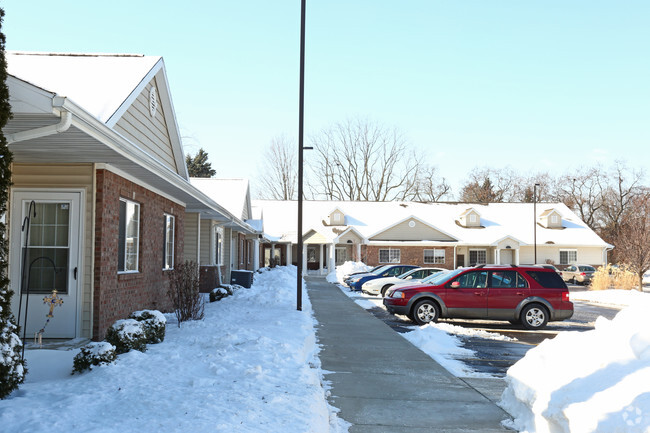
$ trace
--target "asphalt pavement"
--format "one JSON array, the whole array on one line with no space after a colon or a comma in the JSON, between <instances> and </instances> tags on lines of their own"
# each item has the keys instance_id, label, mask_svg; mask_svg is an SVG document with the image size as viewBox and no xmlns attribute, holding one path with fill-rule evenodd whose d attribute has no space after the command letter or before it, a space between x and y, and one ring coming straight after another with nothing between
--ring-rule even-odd
<instances>
[{"instance_id":1,"label":"asphalt pavement","mask_svg":"<svg viewBox=\"0 0 650 433\"><path fill-rule=\"evenodd\" d=\"M331 388L330 403L340 410L339 417L352 424L349 433L413 433L417 432L460 433L479 432L483 433L512 432L500 423L510 416L495 404L502 389L502 381L485 379L462 380L452 375L435 361L388 326L352 301L334 285L326 282L325 277L305 277L307 288L317 324L317 338L322 348L320 354L321 364Z\"/></svg>"}]
</instances>

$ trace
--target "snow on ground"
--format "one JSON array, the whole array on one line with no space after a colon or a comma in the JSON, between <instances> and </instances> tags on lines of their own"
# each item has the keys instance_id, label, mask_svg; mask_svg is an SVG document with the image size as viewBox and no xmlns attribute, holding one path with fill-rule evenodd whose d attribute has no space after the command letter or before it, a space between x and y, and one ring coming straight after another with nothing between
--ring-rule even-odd
<instances>
[{"instance_id":1,"label":"snow on ground","mask_svg":"<svg viewBox=\"0 0 650 433\"><path fill-rule=\"evenodd\" d=\"M134 351L121 355L115 363L72 376L72 359L79 350L28 350L26 354L29 371L26 382L7 399L0 401L0 429L3 433L22 432L181 432L310 432L347 431L347 424L336 416L336 410L327 404L315 335L313 315L307 293L303 288L303 312L295 311L295 267L281 267L256 275L251 289L240 289L232 296L206 306L204 320L182 323L180 329L173 314L167 314L167 334L164 343L149 346L145 353Z\"/></svg>"},{"instance_id":2,"label":"snow on ground","mask_svg":"<svg viewBox=\"0 0 650 433\"><path fill-rule=\"evenodd\" d=\"M611 321L601 317L597 319L594 330L583 332L563 332L553 339L544 341L539 346L528 351L524 358L509 369L506 380L508 385L503 394L501 404L514 418L513 427L521 431L544 433L632 432L637 433L650 432L650 329L647 325L647 315L650 308L650 300L646 299L624 309Z\"/></svg>"},{"instance_id":3,"label":"snow on ground","mask_svg":"<svg viewBox=\"0 0 650 433\"><path fill-rule=\"evenodd\" d=\"M571 292L570 297L571 301L581 301L617 307L623 307L632 305L650 297L647 291L643 292L636 290L619 290L609 289L611 290ZM645 290L649 290L650 288L645 287Z\"/></svg>"},{"instance_id":4,"label":"snow on ground","mask_svg":"<svg viewBox=\"0 0 650 433\"><path fill-rule=\"evenodd\" d=\"M353 273L360 272L364 272L368 271L373 268L361 262L347 261L341 265L336 267L336 271L331 273L327 275L327 281L331 283L336 283L343 284L343 280L345 276Z\"/></svg>"}]
</instances>

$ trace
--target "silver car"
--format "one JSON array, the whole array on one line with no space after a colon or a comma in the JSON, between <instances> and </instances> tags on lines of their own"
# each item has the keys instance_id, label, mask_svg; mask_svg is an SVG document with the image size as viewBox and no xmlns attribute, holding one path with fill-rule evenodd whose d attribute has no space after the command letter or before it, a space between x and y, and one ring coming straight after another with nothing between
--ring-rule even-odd
<instances>
[{"instance_id":1,"label":"silver car","mask_svg":"<svg viewBox=\"0 0 650 433\"><path fill-rule=\"evenodd\" d=\"M581 264L571 265L564 269L561 273L562 278L566 282L570 282L574 284L588 284L591 280L596 270L593 266Z\"/></svg>"}]
</instances>

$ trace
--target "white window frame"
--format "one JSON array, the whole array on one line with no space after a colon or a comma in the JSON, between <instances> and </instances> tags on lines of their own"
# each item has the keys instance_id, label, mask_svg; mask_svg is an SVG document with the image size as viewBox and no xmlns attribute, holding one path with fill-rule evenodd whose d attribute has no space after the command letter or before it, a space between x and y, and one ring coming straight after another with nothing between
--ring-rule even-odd
<instances>
[{"instance_id":1,"label":"white window frame","mask_svg":"<svg viewBox=\"0 0 650 433\"><path fill-rule=\"evenodd\" d=\"M139 228L140 224L140 204L131 200L120 198L119 201L125 203L127 217L129 214L129 208L131 207L135 210L134 213L137 217L136 232L135 236L130 238L127 235L128 222L124 221L120 218L118 223L120 228L124 225L124 245L118 245L118 249L123 247L124 255L124 261L122 264L118 263L118 274L137 273L139 272L139 250L140 232ZM135 265L134 269L127 269L127 262L128 264L127 256L129 239L131 239L131 241L135 247ZM120 242L119 235L118 237L118 243ZM121 266L122 270L119 270Z\"/></svg>"},{"instance_id":2,"label":"white window frame","mask_svg":"<svg viewBox=\"0 0 650 433\"><path fill-rule=\"evenodd\" d=\"M340 223L341 221L341 214L337 212L333 214L333 221L336 223Z\"/></svg>"},{"instance_id":3,"label":"white window frame","mask_svg":"<svg viewBox=\"0 0 650 433\"><path fill-rule=\"evenodd\" d=\"M487 264L487 250L485 249L469 249L468 259L469 261L469 266L474 266L482 264ZM476 252L477 254L477 259L476 263L472 264L472 258L471 260L472 252ZM484 260L485 261L481 262L478 260L478 256L481 251L484 255Z\"/></svg>"},{"instance_id":4,"label":"white window frame","mask_svg":"<svg viewBox=\"0 0 650 433\"><path fill-rule=\"evenodd\" d=\"M401 253L400 249L386 248L383 248L379 249L379 263L400 263L401 259ZM387 251L388 257L388 261L382 261L382 251Z\"/></svg>"},{"instance_id":5,"label":"white window frame","mask_svg":"<svg viewBox=\"0 0 650 433\"><path fill-rule=\"evenodd\" d=\"M472 213L469 215L469 219L470 223L476 223L477 221L477 215L473 213Z\"/></svg>"},{"instance_id":6,"label":"white window frame","mask_svg":"<svg viewBox=\"0 0 650 433\"><path fill-rule=\"evenodd\" d=\"M564 265L570 265L577 264L578 262L578 253L577 249L560 249L559 252L559 264ZM567 257L566 263L562 261L562 257L563 253L566 253L566 259ZM574 256L574 260L571 260L571 256L572 252Z\"/></svg>"},{"instance_id":7,"label":"white window frame","mask_svg":"<svg viewBox=\"0 0 650 433\"><path fill-rule=\"evenodd\" d=\"M223 227L215 225L213 229L213 246L212 250L213 254L212 260L212 264L216 266L223 266L223 249L224 229Z\"/></svg>"},{"instance_id":8,"label":"white window frame","mask_svg":"<svg viewBox=\"0 0 650 433\"><path fill-rule=\"evenodd\" d=\"M551 223L553 224L557 224L558 222L558 215L554 214L552 214L551 217Z\"/></svg>"},{"instance_id":9,"label":"white window frame","mask_svg":"<svg viewBox=\"0 0 650 433\"><path fill-rule=\"evenodd\" d=\"M164 213L164 227L163 250L163 271L172 270L174 269L175 236L175 216ZM170 230L170 225L169 227L171 221L171 233Z\"/></svg>"},{"instance_id":10,"label":"white window frame","mask_svg":"<svg viewBox=\"0 0 650 433\"><path fill-rule=\"evenodd\" d=\"M446 253L444 249L424 249L423 256L423 260L424 264L445 264L446 260ZM427 252L432 252L430 256L427 256Z\"/></svg>"}]
</instances>

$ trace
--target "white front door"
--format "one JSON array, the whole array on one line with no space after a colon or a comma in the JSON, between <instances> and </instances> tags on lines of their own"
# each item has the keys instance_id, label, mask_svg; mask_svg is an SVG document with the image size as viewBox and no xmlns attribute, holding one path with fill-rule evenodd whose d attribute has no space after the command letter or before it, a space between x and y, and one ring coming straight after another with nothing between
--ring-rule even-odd
<instances>
[{"instance_id":1,"label":"white front door","mask_svg":"<svg viewBox=\"0 0 650 433\"><path fill-rule=\"evenodd\" d=\"M500 252L500 264L515 264L513 258L513 250L511 249L502 249Z\"/></svg>"},{"instance_id":2,"label":"white front door","mask_svg":"<svg viewBox=\"0 0 650 433\"><path fill-rule=\"evenodd\" d=\"M11 242L11 285L15 295L12 300L12 311L28 336L32 337L42 329L42 338L76 338L79 321L79 292L81 287L80 262L82 208L81 192L43 191L18 190L13 193L12 205ZM56 288L56 297L52 301L52 294Z\"/></svg>"}]
</instances>

